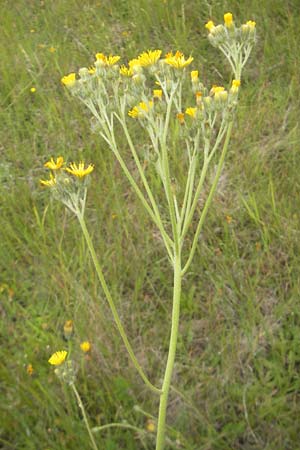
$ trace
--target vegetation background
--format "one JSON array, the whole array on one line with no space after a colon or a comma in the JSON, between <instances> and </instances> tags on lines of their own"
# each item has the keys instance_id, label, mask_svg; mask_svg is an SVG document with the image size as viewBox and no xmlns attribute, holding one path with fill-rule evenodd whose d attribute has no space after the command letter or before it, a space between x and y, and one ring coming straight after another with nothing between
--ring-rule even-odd
<instances>
[{"instance_id":1,"label":"vegetation background","mask_svg":"<svg viewBox=\"0 0 300 450\"><path fill-rule=\"evenodd\" d=\"M299 237L300 139L299 119L300 65L300 1L284 0L104 0L100 1L58 0L2 0L0 4L1 98L0 220L1 310L1 449L36 450L89 449L88 437L72 392L57 379L47 361L52 352L71 347L79 368L77 384L93 426L125 420L143 431L110 428L96 435L99 449L154 449L154 434L147 430L147 418L134 405L153 415L157 413L158 400L145 388L129 362L105 302L77 222L62 206L50 200L49 192L39 186L39 179L45 176L43 165L51 156L62 155L70 161L82 159L95 164L86 217L124 324L139 359L152 381L158 385L162 377L168 344L171 301L171 273L158 237L112 155L98 136L91 131L89 114L60 84L60 76L92 63L96 52L120 54L126 60L146 49L179 50L194 56L193 68L199 68L201 79L210 84L228 84L230 71L220 53L209 45L204 26L207 20L222 21L224 12L231 11L239 24L251 19L257 21L258 43L243 78L238 116L225 169L190 272L184 281L179 344L167 423L179 432L178 437L170 429L168 448L203 450L299 450L300 415L300 241ZM73 320L75 332L70 344L62 338L65 320ZM78 346L84 339L92 343L92 352L84 356ZM28 373L28 364L33 366L33 374Z\"/></svg>"}]
</instances>

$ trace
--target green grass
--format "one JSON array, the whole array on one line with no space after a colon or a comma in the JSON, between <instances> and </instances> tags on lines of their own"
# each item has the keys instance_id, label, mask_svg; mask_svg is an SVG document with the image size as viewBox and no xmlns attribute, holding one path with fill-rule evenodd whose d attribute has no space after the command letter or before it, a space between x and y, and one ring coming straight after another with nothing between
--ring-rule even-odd
<instances>
[{"instance_id":1,"label":"green grass","mask_svg":"<svg viewBox=\"0 0 300 450\"><path fill-rule=\"evenodd\" d=\"M98 51L110 52L130 58L147 48L162 48L164 52L179 49L193 56L205 83L226 83L229 72L218 52L209 45L203 24L210 18L218 22L229 9L240 22L250 19L257 21L259 42L245 72L238 117L226 165L191 268L184 281L179 343L168 415L168 424L182 435L174 448L193 450L299 450L300 287L299 193L300 151L299 109L300 71L299 2L278 0L260 1L141 0L67 1L2 1L0 7L3 29L0 39L1 61L0 87L1 97L0 225L1 303L1 403L0 448L7 449L75 450L89 448L88 437L72 392L57 379L47 361L53 351L69 347L63 339L63 323L70 318L75 322L75 333L71 343L78 368L78 387L93 426L125 420L145 431L147 418L135 409L135 404L155 416L159 401L143 386L128 359L105 302L77 222L61 205L50 200L49 192L40 188L38 180L44 176L43 164L49 157L62 154L70 160L84 159L93 162L96 168L89 194L86 218L122 319L138 358L152 382L158 384L162 378L167 350L172 289L171 273L158 235L124 178L118 164L99 137L90 130L89 114L60 85L61 76L93 62L93 55ZM154 435L113 428L96 435L100 449L154 449ZM79 342L89 339L93 346L89 359L80 353ZM30 362L35 373L30 377L25 370ZM170 430L169 436L174 443L177 437Z\"/></svg>"}]
</instances>

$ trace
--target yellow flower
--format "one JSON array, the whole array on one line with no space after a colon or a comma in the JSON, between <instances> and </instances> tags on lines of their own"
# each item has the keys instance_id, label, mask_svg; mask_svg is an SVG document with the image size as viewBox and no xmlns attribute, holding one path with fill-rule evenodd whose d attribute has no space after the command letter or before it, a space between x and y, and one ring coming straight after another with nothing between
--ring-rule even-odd
<instances>
[{"instance_id":1,"label":"yellow flower","mask_svg":"<svg viewBox=\"0 0 300 450\"><path fill-rule=\"evenodd\" d=\"M82 178L87 175L91 173L94 169L94 166L91 164L89 164L86 168L84 167L85 165L83 161L80 161L78 165L75 163L71 163L69 168L64 169L69 173L77 177Z\"/></svg>"},{"instance_id":2,"label":"yellow flower","mask_svg":"<svg viewBox=\"0 0 300 450\"><path fill-rule=\"evenodd\" d=\"M225 14L224 15L224 21L225 25L227 28L231 28L233 24L233 17L232 13L227 13Z\"/></svg>"},{"instance_id":3,"label":"yellow flower","mask_svg":"<svg viewBox=\"0 0 300 450\"><path fill-rule=\"evenodd\" d=\"M30 90L31 93L35 93L36 92L36 88L35 87L31 87Z\"/></svg>"},{"instance_id":4,"label":"yellow flower","mask_svg":"<svg viewBox=\"0 0 300 450\"><path fill-rule=\"evenodd\" d=\"M190 56L188 59L185 59L184 54L179 51L177 51L174 56L172 52L167 54L165 58L165 60L166 64L170 65L176 68L183 68L189 65L193 61L193 57Z\"/></svg>"},{"instance_id":5,"label":"yellow flower","mask_svg":"<svg viewBox=\"0 0 300 450\"><path fill-rule=\"evenodd\" d=\"M210 92L214 94L219 93L225 90L225 88L221 86L214 85L211 90L212 91Z\"/></svg>"},{"instance_id":6,"label":"yellow flower","mask_svg":"<svg viewBox=\"0 0 300 450\"><path fill-rule=\"evenodd\" d=\"M193 70L195 71L191 71L191 79L193 83L198 82L199 78L199 75L198 70Z\"/></svg>"},{"instance_id":7,"label":"yellow flower","mask_svg":"<svg viewBox=\"0 0 300 450\"><path fill-rule=\"evenodd\" d=\"M123 64L120 68L120 74L124 76L130 77L134 74L133 73L132 67L127 67L124 65Z\"/></svg>"},{"instance_id":8,"label":"yellow flower","mask_svg":"<svg viewBox=\"0 0 300 450\"><path fill-rule=\"evenodd\" d=\"M64 164L64 160L62 156L60 156L56 159L56 163L52 157L51 160L45 163L44 166L49 169L54 170L60 169L63 165Z\"/></svg>"},{"instance_id":9,"label":"yellow flower","mask_svg":"<svg viewBox=\"0 0 300 450\"><path fill-rule=\"evenodd\" d=\"M28 374L28 375L32 376L32 375L34 371L32 364L28 364L26 368L26 370Z\"/></svg>"},{"instance_id":10,"label":"yellow flower","mask_svg":"<svg viewBox=\"0 0 300 450\"><path fill-rule=\"evenodd\" d=\"M96 72L96 68L95 67L91 67L88 69L88 73L92 75Z\"/></svg>"},{"instance_id":11,"label":"yellow flower","mask_svg":"<svg viewBox=\"0 0 300 450\"><path fill-rule=\"evenodd\" d=\"M253 21L250 20L246 22L246 25L252 30L256 27L256 23L257 22Z\"/></svg>"},{"instance_id":12,"label":"yellow flower","mask_svg":"<svg viewBox=\"0 0 300 450\"><path fill-rule=\"evenodd\" d=\"M161 89L155 89L154 88L153 93L154 98L159 99L163 98L162 97L162 93L163 93Z\"/></svg>"},{"instance_id":13,"label":"yellow flower","mask_svg":"<svg viewBox=\"0 0 300 450\"><path fill-rule=\"evenodd\" d=\"M50 53L51 52L52 53L56 52L56 48L52 46L49 48Z\"/></svg>"},{"instance_id":14,"label":"yellow flower","mask_svg":"<svg viewBox=\"0 0 300 450\"><path fill-rule=\"evenodd\" d=\"M105 56L103 53L98 53L95 55L97 61L102 61L105 66L111 66L115 64L120 60L120 56L114 55Z\"/></svg>"},{"instance_id":15,"label":"yellow flower","mask_svg":"<svg viewBox=\"0 0 300 450\"><path fill-rule=\"evenodd\" d=\"M52 175L54 174L50 173L50 179L48 180L40 180L40 182L42 186L53 187L55 184L56 186L56 178Z\"/></svg>"},{"instance_id":16,"label":"yellow flower","mask_svg":"<svg viewBox=\"0 0 300 450\"><path fill-rule=\"evenodd\" d=\"M183 125L184 123L184 113L177 113L177 114L176 116L180 124Z\"/></svg>"},{"instance_id":17,"label":"yellow flower","mask_svg":"<svg viewBox=\"0 0 300 450\"><path fill-rule=\"evenodd\" d=\"M150 50L145 52L144 52L138 56L137 60L139 61L139 65L142 67L146 67L154 64L158 61L161 55L162 51L160 50Z\"/></svg>"},{"instance_id":18,"label":"yellow flower","mask_svg":"<svg viewBox=\"0 0 300 450\"><path fill-rule=\"evenodd\" d=\"M198 106L201 102L202 100L202 93L199 91L197 91L195 95L196 97L196 102Z\"/></svg>"},{"instance_id":19,"label":"yellow flower","mask_svg":"<svg viewBox=\"0 0 300 450\"><path fill-rule=\"evenodd\" d=\"M49 358L48 362L52 365L58 366L62 364L65 360L67 355L67 351L57 351Z\"/></svg>"},{"instance_id":20,"label":"yellow flower","mask_svg":"<svg viewBox=\"0 0 300 450\"><path fill-rule=\"evenodd\" d=\"M140 66L140 62L139 59L135 58L131 60L128 63L129 67L132 69L136 66Z\"/></svg>"},{"instance_id":21,"label":"yellow flower","mask_svg":"<svg viewBox=\"0 0 300 450\"><path fill-rule=\"evenodd\" d=\"M185 114L189 115L190 117L195 118L197 110L197 108L195 107L188 107L185 112Z\"/></svg>"},{"instance_id":22,"label":"yellow flower","mask_svg":"<svg viewBox=\"0 0 300 450\"><path fill-rule=\"evenodd\" d=\"M230 91L233 93L237 93L241 84L241 81L239 80L235 80L235 78L232 82L232 85Z\"/></svg>"},{"instance_id":23,"label":"yellow flower","mask_svg":"<svg viewBox=\"0 0 300 450\"><path fill-rule=\"evenodd\" d=\"M64 332L64 336L67 340L72 336L73 332L73 321L71 320L67 320L65 323L63 328Z\"/></svg>"},{"instance_id":24,"label":"yellow flower","mask_svg":"<svg viewBox=\"0 0 300 450\"><path fill-rule=\"evenodd\" d=\"M80 346L81 350L85 353L88 353L91 349L91 345L89 341L85 341L81 343Z\"/></svg>"},{"instance_id":25,"label":"yellow flower","mask_svg":"<svg viewBox=\"0 0 300 450\"><path fill-rule=\"evenodd\" d=\"M146 427L147 431L152 432L150 433L154 433L156 429L156 426L154 421L150 419L148 419L146 423Z\"/></svg>"},{"instance_id":26,"label":"yellow flower","mask_svg":"<svg viewBox=\"0 0 300 450\"><path fill-rule=\"evenodd\" d=\"M205 28L209 30L209 32L213 32L212 31L215 27L214 22L210 20L210 21L207 22L205 26Z\"/></svg>"},{"instance_id":27,"label":"yellow flower","mask_svg":"<svg viewBox=\"0 0 300 450\"><path fill-rule=\"evenodd\" d=\"M142 102L140 102L138 106L133 107L128 113L129 116L135 118L140 117L144 117L146 113L150 112L149 111L153 106L153 101L149 101L148 103Z\"/></svg>"},{"instance_id":28,"label":"yellow flower","mask_svg":"<svg viewBox=\"0 0 300 450\"><path fill-rule=\"evenodd\" d=\"M72 87L76 82L76 74L74 73L70 73L69 75L62 77L61 81L64 85L68 87Z\"/></svg>"},{"instance_id":29,"label":"yellow flower","mask_svg":"<svg viewBox=\"0 0 300 450\"><path fill-rule=\"evenodd\" d=\"M232 221L232 217L230 215L226 215L225 218L226 221L229 225Z\"/></svg>"}]
</instances>

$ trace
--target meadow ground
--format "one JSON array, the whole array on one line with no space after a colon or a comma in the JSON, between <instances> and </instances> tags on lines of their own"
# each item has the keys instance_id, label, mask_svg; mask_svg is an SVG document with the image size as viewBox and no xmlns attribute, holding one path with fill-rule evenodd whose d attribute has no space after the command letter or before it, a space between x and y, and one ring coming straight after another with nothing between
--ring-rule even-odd
<instances>
[{"instance_id":1,"label":"meadow ground","mask_svg":"<svg viewBox=\"0 0 300 450\"><path fill-rule=\"evenodd\" d=\"M172 288L171 275L160 240L110 152L90 127L90 118L81 104L69 96L60 83L61 76L91 63L96 52L120 54L126 60L146 49L179 50L194 56L194 64L207 84L227 84L229 71L218 51L210 46L204 24L210 17L218 23L229 9L241 23L249 19L257 21L258 43L245 71L237 120L224 172L198 246L196 257L184 281L179 344L168 413L169 439L168 448L195 450L299 450L300 378L300 194L300 107L300 0L210 0L110 0L94 1L62 0L48 1L2 0L0 7L2 29L0 38L1 58L0 260L1 268L1 428L0 449L75 450L90 448L87 434L72 392L56 378L47 361L52 352L71 346L79 367L77 385L93 426L125 420L142 431L111 428L95 435L100 449L153 449L155 435L147 430L147 413L156 416L158 401L143 385L128 359L105 302L77 222L61 205L50 200L49 192L40 188L39 179L45 176L43 165L51 156L63 155L70 160L84 159L96 165L87 204L86 218L125 327L141 363L152 381L158 385L162 379L168 343ZM65 320L73 320L75 333L69 344L62 338ZM92 343L92 351L85 356L78 345L85 339Z\"/></svg>"}]
</instances>

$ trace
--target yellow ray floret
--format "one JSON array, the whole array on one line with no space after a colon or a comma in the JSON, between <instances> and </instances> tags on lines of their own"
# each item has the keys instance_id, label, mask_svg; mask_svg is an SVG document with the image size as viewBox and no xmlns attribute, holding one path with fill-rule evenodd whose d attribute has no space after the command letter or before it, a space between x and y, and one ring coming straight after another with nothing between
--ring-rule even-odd
<instances>
[{"instance_id":1,"label":"yellow ray floret","mask_svg":"<svg viewBox=\"0 0 300 450\"><path fill-rule=\"evenodd\" d=\"M139 55L137 59L139 63L140 66L145 67L156 64L160 57L162 52L161 50L149 50L145 52L144 52Z\"/></svg>"},{"instance_id":2,"label":"yellow ray floret","mask_svg":"<svg viewBox=\"0 0 300 450\"><path fill-rule=\"evenodd\" d=\"M210 33L215 27L214 22L210 20L210 21L207 22L205 26L205 28L209 30Z\"/></svg>"},{"instance_id":3,"label":"yellow ray floret","mask_svg":"<svg viewBox=\"0 0 300 450\"><path fill-rule=\"evenodd\" d=\"M49 159L51 160L47 162L43 165L49 169L53 170L57 170L61 168L63 166L64 162L64 160L62 156L60 156L56 158L56 163L53 158Z\"/></svg>"},{"instance_id":4,"label":"yellow ray floret","mask_svg":"<svg viewBox=\"0 0 300 450\"><path fill-rule=\"evenodd\" d=\"M256 26L256 22L251 20L250 20L246 22L246 24L249 28L253 30Z\"/></svg>"},{"instance_id":5,"label":"yellow ray floret","mask_svg":"<svg viewBox=\"0 0 300 450\"><path fill-rule=\"evenodd\" d=\"M162 91L161 89L155 89L154 88L153 93L154 98L159 99L163 98L162 97L163 92Z\"/></svg>"},{"instance_id":6,"label":"yellow ray floret","mask_svg":"<svg viewBox=\"0 0 300 450\"><path fill-rule=\"evenodd\" d=\"M149 101L148 103L142 102L140 102L138 106L133 107L128 113L129 116L133 118L142 117L144 117L146 113L148 113L153 106L153 101Z\"/></svg>"},{"instance_id":7,"label":"yellow ray floret","mask_svg":"<svg viewBox=\"0 0 300 450\"><path fill-rule=\"evenodd\" d=\"M233 23L233 17L232 13L227 13L225 14L224 15L224 22L226 27L228 28L232 27Z\"/></svg>"},{"instance_id":8,"label":"yellow ray floret","mask_svg":"<svg viewBox=\"0 0 300 450\"><path fill-rule=\"evenodd\" d=\"M97 61L102 61L105 66L111 66L115 64L120 60L120 56L116 55L111 55L107 56L102 53L98 53L95 55Z\"/></svg>"},{"instance_id":9,"label":"yellow ray floret","mask_svg":"<svg viewBox=\"0 0 300 450\"><path fill-rule=\"evenodd\" d=\"M56 179L51 172L50 177L50 179L48 180L40 180L40 184L43 186L52 187L55 185L56 185Z\"/></svg>"},{"instance_id":10,"label":"yellow ray floret","mask_svg":"<svg viewBox=\"0 0 300 450\"><path fill-rule=\"evenodd\" d=\"M195 118L197 110L197 108L195 107L188 107L185 112L185 114L189 115L190 117Z\"/></svg>"},{"instance_id":11,"label":"yellow ray floret","mask_svg":"<svg viewBox=\"0 0 300 450\"><path fill-rule=\"evenodd\" d=\"M199 79L199 75L198 70L193 70L195 71L191 71L191 79L193 83L194 81L194 83L198 81Z\"/></svg>"},{"instance_id":12,"label":"yellow ray floret","mask_svg":"<svg viewBox=\"0 0 300 450\"><path fill-rule=\"evenodd\" d=\"M124 65L123 64L120 68L120 74L124 76L131 77L133 74L134 73L131 67L127 67Z\"/></svg>"},{"instance_id":13,"label":"yellow ray floret","mask_svg":"<svg viewBox=\"0 0 300 450\"><path fill-rule=\"evenodd\" d=\"M187 59L186 60L182 52L178 51L177 51L174 56L172 52L167 54L165 58L165 60L166 64L170 65L176 68L183 68L189 65L193 61L193 57L191 57L191 56Z\"/></svg>"},{"instance_id":14,"label":"yellow ray floret","mask_svg":"<svg viewBox=\"0 0 300 450\"><path fill-rule=\"evenodd\" d=\"M76 82L76 74L74 73L70 73L70 74L63 77L62 77L61 81L65 86L69 87L73 86Z\"/></svg>"},{"instance_id":15,"label":"yellow ray floret","mask_svg":"<svg viewBox=\"0 0 300 450\"><path fill-rule=\"evenodd\" d=\"M65 360L67 355L67 351L57 351L49 358L48 362L52 365L58 366L62 364Z\"/></svg>"},{"instance_id":16,"label":"yellow ray floret","mask_svg":"<svg viewBox=\"0 0 300 450\"><path fill-rule=\"evenodd\" d=\"M69 173L77 177L82 178L87 175L91 173L94 169L94 165L90 164L85 168L85 163L82 161L77 164L75 163L71 163L69 168L64 169Z\"/></svg>"}]
</instances>

